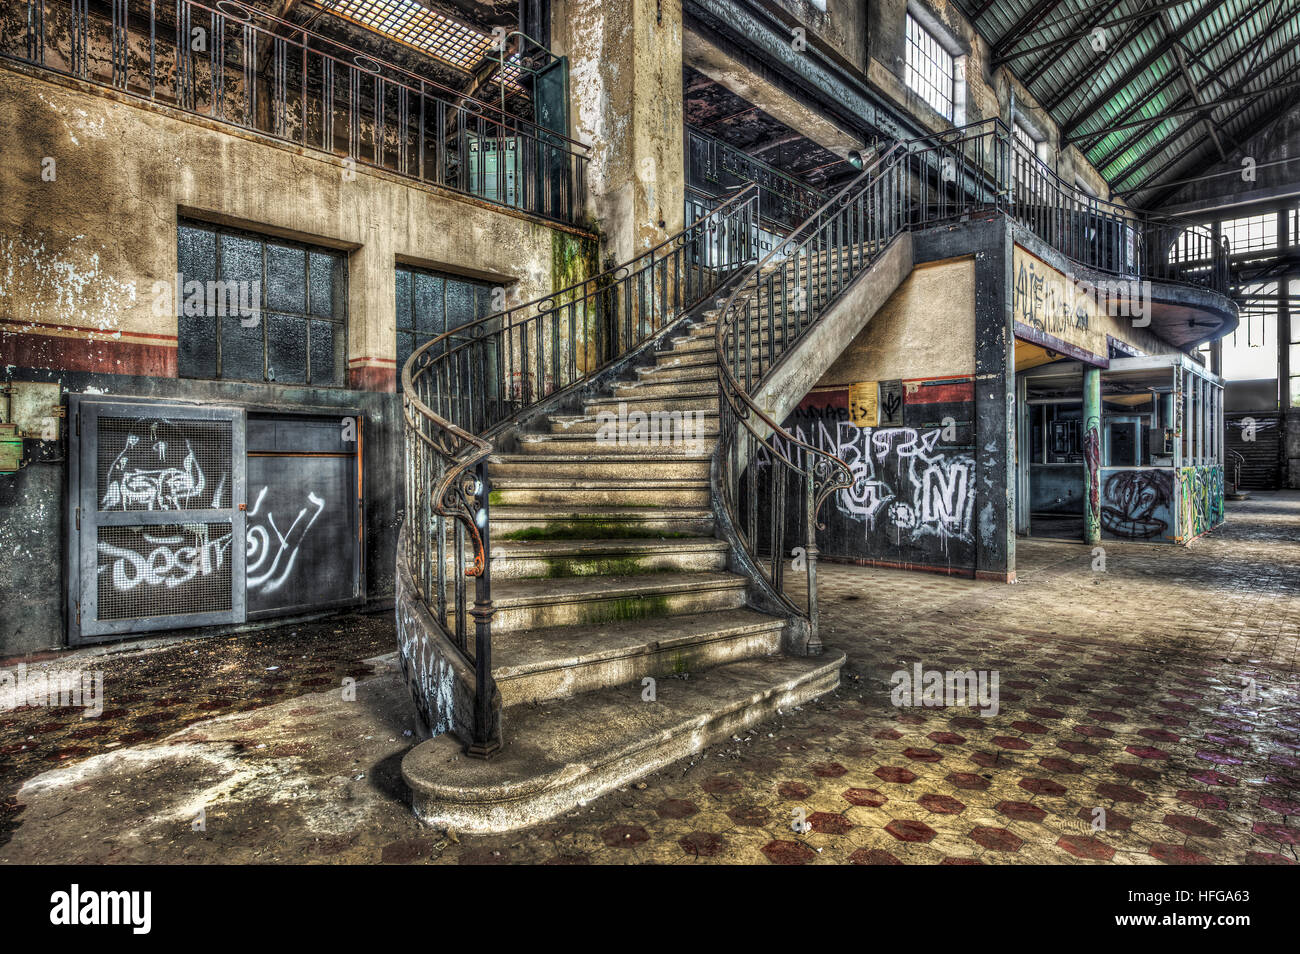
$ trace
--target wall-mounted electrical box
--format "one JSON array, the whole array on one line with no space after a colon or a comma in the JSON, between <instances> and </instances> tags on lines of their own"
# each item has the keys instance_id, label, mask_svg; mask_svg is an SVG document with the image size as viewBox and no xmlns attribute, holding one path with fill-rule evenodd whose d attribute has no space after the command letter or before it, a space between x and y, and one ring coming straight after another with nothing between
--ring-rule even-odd
<instances>
[{"instance_id":1,"label":"wall-mounted electrical box","mask_svg":"<svg viewBox=\"0 0 1300 954\"><path fill-rule=\"evenodd\" d=\"M57 383L10 381L4 387L6 400L0 407L5 423L16 425L18 438L32 440L55 441L59 439L59 421L65 414L61 397L61 386Z\"/></svg>"},{"instance_id":2,"label":"wall-mounted electrical box","mask_svg":"<svg viewBox=\"0 0 1300 954\"><path fill-rule=\"evenodd\" d=\"M17 435L17 429L14 424L0 424L0 474L7 474L15 472L21 468L23 453L23 440Z\"/></svg>"}]
</instances>

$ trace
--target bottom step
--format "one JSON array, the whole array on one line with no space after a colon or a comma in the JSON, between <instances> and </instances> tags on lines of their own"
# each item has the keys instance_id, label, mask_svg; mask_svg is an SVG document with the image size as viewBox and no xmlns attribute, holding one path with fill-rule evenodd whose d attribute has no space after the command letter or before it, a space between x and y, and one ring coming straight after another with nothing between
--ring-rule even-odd
<instances>
[{"instance_id":1,"label":"bottom step","mask_svg":"<svg viewBox=\"0 0 1300 954\"><path fill-rule=\"evenodd\" d=\"M469 832L501 832L538 824L776 715L778 710L800 705L836 688L845 656L837 651L816 657L777 656L741 661L690 674L688 679L660 678L655 702L642 701L643 686L637 683L548 703L507 708L502 714L504 748L487 761L467 757L456 738L443 734L414 747L402 761L402 774L411 791L416 816L428 824Z\"/></svg>"}]
</instances>

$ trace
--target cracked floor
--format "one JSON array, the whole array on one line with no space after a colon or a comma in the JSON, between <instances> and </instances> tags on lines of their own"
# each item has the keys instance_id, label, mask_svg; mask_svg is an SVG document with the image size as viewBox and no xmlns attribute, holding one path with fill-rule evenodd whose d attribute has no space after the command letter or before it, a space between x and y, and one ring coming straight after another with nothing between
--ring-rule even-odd
<instances>
[{"instance_id":1,"label":"cracked floor","mask_svg":"<svg viewBox=\"0 0 1300 954\"><path fill-rule=\"evenodd\" d=\"M822 564L823 640L849 653L841 690L539 827L492 837L424 830L407 810L399 769L414 717L397 676L377 657L393 648L387 617L362 617L111 654L65 654L50 665L103 670L108 710L93 725L76 710L26 708L0 713L0 862L779 863L1116 863L1295 863L1300 835L1300 493L1276 493L1228 505L1228 523L1187 548L1107 544L1103 573L1088 547L1056 541L1018 541L1019 583L1011 586L898 571ZM989 718L970 708L894 707L890 675L919 663L926 670L985 670L999 673L999 712ZM343 678L358 678L356 702L345 702L336 687Z\"/></svg>"}]
</instances>

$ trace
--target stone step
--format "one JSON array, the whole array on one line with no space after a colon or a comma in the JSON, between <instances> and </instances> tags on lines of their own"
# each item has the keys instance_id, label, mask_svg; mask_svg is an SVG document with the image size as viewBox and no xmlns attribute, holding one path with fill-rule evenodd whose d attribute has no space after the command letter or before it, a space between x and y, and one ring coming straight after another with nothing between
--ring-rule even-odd
<instances>
[{"instance_id":1,"label":"stone step","mask_svg":"<svg viewBox=\"0 0 1300 954\"><path fill-rule=\"evenodd\" d=\"M632 411L675 413L689 411L718 413L718 397L716 386L712 393L692 395L681 397L667 397L651 394L641 395L629 394L618 397L602 398L587 402L583 408L585 415L594 415L603 413L628 414Z\"/></svg>"},{"instance_id":2,"label":"stone step","mask_svg":"<svg viewBox=\"0 0 1300 954\"><path fill-rule=\"evenodd\" d=\"M577 434L593 434L602 429L608 427L608 418L596 415L551 415L547 421L547 429L550 433ZM718 425L718 415L716 409L698 412L694 422L703 428L701 435L707 438L716 437ZM639 404L633 409L641 409Z\"/></svg>"},{"instance_id":3,"label":"stone step","mask_svg":"<svg viewBox=\"0 0 1300 954\"><path fill-rule=\"evenodd\" d=\"M402 775L411 790L416 817L431 825L468 833L506 831L540 823L777 715L779 711L802 705L837 687L844 654L835 652L816 657L775 656L742 660L691 674L689 679L658 679L655 702L642 701L643 688L639 682L539 704L511 706L502 712L503 748L490 760L465 758L460 741L445 733L416 746L403 758Z\"/></svg>"},{"instance_id":4,"label":"stone step","mask_svg":"<svg viewBox=\"0 0 1300 954\"><path fill-rule=\"evenodd\" d=\"M493 483L507 477L583 478L620 478L632 471L648 479L669 478L709 478L711 456L707 454L691 457L676 455L656 455L647 448L645 453L622 455L601 459L593 459L586 455L496 454L489 459L489 478Z\"/></svg>"},{"instance_id":5,"label":"stone step","mask_svg":"<svg viewBox=\"0 0 1300 954\"><path fill-rule=\"evenodd\" d=\"M590 576L563 578L540 578L492 581L492 603L495 611L492 623L493 634L548 627L622 623L631 620L733 609L744 605L747 580L742 575L716 571L691 573L664 573L621 576ZM449 613L449 629L454 631L455 613Z\"/></svg>"},{"instance_id":6,"label":"stone step","mask_svg":"<svg viewBox=\"0 0 1300 954\"><path fill-rule=\"evenodd\" d=\"M664 396L678 396L716 394L718 386L716 372L710 377L692 380L672 380L661 382L645 380L622 383L614 387L613 395L620 398L630 396L644 397L649 395Z\"/></svg>"},{"instance_id":7,"label":"stone step","mask_svg":"<svg viewBox=\"0 0 1300 954\"><path fill-rule=\"evenodd\" d=\"M669 350L656 352L654 369L680 369L702 367L716 368L716 360L713 352L700 349L696 349L680 353Z\"/></svg>"},{"instance_id":8,"label":"stone step","mask_svg":"<svg viewBox=\"0 0 1300 954\"><path fill-rule=\"evenodd\" d=\"M614 575L639 575L666 572L722 571L726 569L729 548L725 542L711 537L686 537L667 539L551 540L494 542L491 549L492 580L543 578L552 579Z\"/></svg>"},{"instance_id":9,"label":"stone step","mask_svg":"<svg viewBox=\"0 0 1300 954\"><path fill-rule=\"evenodd\" d=\"M705 381L716 382L717 378L716 364L710 363L701 363L681 367L669 365L657 365L650 367L636 369L637 381L649 384L672 382Z\"/></svg>"},{"instance_id":10,"label":"stone step","mask_svg":"<svg viewBox=\"0 0 1300 954\"><path fill-rule=\"evenodd\" d=\"M541 540L575 540L643 538L666 539L712 535L715 530L712 508L640 507L586 507L560 508L550 505L531 507L502 505L492 511L493 542Z\"/></svg>"},{"instance_id":11,"label":"stone step","mask_svg":"<svg viewBox=\"0 0 1300 954\"><path fill-rule=\"evenodd\" d=\"M713 666L780 653L784 623L782 619L744 608L705 613L573 627L545 628L504 634L493 642L494 675L505 706L557 699L655 678L695 673Z\"/></svg>"},{"instance_id":12,"label":"stone step","mask_svg":"<svg viewBox=\"0 0 1300 954\"><path fill-rule=\"evenodd\" d=\"M664 417L650 421L642 432L633 424L625 430L619 430L617 441L594 433L526 433L519 436L517 449L522 454L547 455L553 453L564 455L584 454L594 457L635 456L650 452L662 455L677 455L696 456L712 452L717 434L705 434L702 422L687 425L683 415L674 415L671 419ZM619 414L618 409L613 409L608 413ZM673 412L661 411L665 416Z\"/></svg>"},{"instance_id":13,"label":"stone step","mask_svg":"<svg viewBox=\"0 0 1300 954\"><path fill-rule=\"evenodd\" d=\"M502 477L492 484L491 505L534 505L551 504L569 506L708 507L710 499L710 485L707 479L644 478L630 470L626 475L614 478L532 478Z\"/></svg>"}]
</instances>

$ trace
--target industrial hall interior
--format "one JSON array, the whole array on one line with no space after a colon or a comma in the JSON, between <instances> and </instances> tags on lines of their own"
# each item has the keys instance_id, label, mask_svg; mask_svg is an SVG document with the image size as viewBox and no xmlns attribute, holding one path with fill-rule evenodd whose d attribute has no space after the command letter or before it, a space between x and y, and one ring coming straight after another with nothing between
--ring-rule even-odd
<instances>
[{"instance_id":1,"label":"industrial hall interior","mask_svg":"<svg viewBox=\"0 0 1300 954\"><path fill-rule=\"evenodd\" d=\"M0 0L0 863L1291 865L1300 854L1300 0Z\"/></svg>"}]
</instances>

